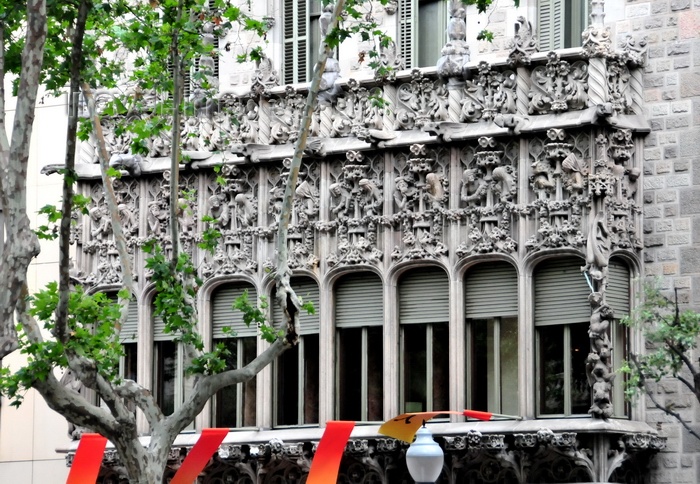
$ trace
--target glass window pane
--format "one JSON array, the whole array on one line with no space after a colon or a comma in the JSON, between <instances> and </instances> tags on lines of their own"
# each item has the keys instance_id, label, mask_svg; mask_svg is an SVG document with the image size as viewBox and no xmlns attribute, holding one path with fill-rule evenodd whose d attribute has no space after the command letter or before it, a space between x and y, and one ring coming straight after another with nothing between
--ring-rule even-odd
<instances>
[{"instance_id":1,"label":"glass window pane","mask_svg":"<svg viewBox=\"0 0 700 484\"><path fill-rule=\"evenodd\" d=\"M124 355L124 361L122 370L122 374L123 378L132 380L137 382L137 343L123 343Z\"/></svg>"},{"instance_id":2,"label":"glass window pane","mask_svg":"<svg viewBox=\"0 0 700 484\"><path fill-rule=\"evenodd\" d=\"M229 386L217 392L215 403L215 422L217 427L227 428L233 428L237 426L237 386ZM222 339L218 340L214 340L214 344L223 344L230 354L224 357L227 369L233 369L237 368L238 354L238 345L236 339Z\"/></svg>"},{"instance_id":3,"label":"glass window pane","mask_svg":"<svg viewBox=\"0 0 700 484\"><path fill-rule=\"evenodd\" d=\"M518 402L518 322L517 318L502 318L500 321L500 382L500 407L499 412L507 414L519 415Z\"/></svg>"},{"instance_id":4,"label":"glass window pane","mask_svg":"<svg viewBox=\"0 0 700 484\"><path fill-rule=\"evenodd\" d=\"M586 414L591 406L591 399L590 388L586 372L586 360L589 352L590 344L590 339L588 333L589 323L570 324L571 360L571 388L572 414Z\"/></svg>"},{"instance_id":5,"label":"glass window pane","mask_svg":"<svg viewBox=\"0 0 700 484\"><path fill-rule=\"evenodd\" d=\"M427 351L426 331L427 325L422 324L403 325L403 346L402 350L404 375L403 379L404 397L404 412L415 412L427 410L427 398L426 389L427 385L426 362L426 349Z\"/></svg>"},{"instance_id":6,"label":"glass window pane","mask_svg":"<svg viewBox=\"0 0 700 484\"><path fill-rule=\"evenodd\" d=\"M539 410L541 414L564 414L564 348L563 344L564 336L564 325L554 325L552 326L543 326L538 328L539 340L539 388L540 392L539 399Z\"/></svg>"},{"instance_id":7,"label":"glass window pane","mask_svg":"<svg viewBox=\"0 0 700 484\"><path fill-rule=\"evenodd\" d=\"M241 408L243 413L242 425L249 427L256 425L256 377L243 384ZM242 353L242 362L244 366L253 361L257 354L257 341L256 337L246 337L240 339Z\"/></svg>"},{"instance_id":8,"label":"glass window pane","mask_svg":"<svg viewBox=\"0 0 700 484\"><path fill-rule=\"evenodd\" d=\"M472 381L471 401L469 404L469 409L484 411L488 411L489 381L489 374L487 368L489 359L492 355L488 343L488 325L486 320L470 320L470 326L472 333L471 364L468 369Z\"/></svg>"},{"instance_id":9,"label":"glass window pane","mask_svg":"<svg viewBox=\"0 0 700 484\"><path fill-rule=\"evenodd\" d=\"M383 421L383 417L383 328L379 326L366 328L368 345L367 350L368 365L367 363L367 395L368 399L367 406L367 415L366 419L369 421Z\"/></svg>"},{"instance_id":10,"label":"glass window pane","mask_svg":"<svg viewBox=\"0 0 700 484\"><path fill-rule=\"evenodd\" d=\"M170 415L174 411L175 397L175 389L177 358L177 348L176 343L169 341L161 341L155 343L156 371L156 389L157 401L164 415Z\"/></svg>"},{"instance_id":11,"label":"glass window pane","mask_svg":"<svg viewBox=\"0 0 700 484\"><path fill-rule=\"evenodd\" d=\"M435 66L440 56L441 50L445 42L444 36L439 28L444 22L442 15L444 11L442 7L443 1L439 0L419 0L418 23L417 35L418 43L418 64L414 67L422 67Z\"/></svg>"},{"instance_id":12,"label":"glass window pane","mask_svg":"<svg viewBox=\"0 0 700 484\"><path fill-rule=\"evenodd\" d=\"M299 351L299 345L296 345L279 356L276 363L277 369L277 425L294 425L298 424L299 415L298 410L298 389L299 383L298 379Z\"/></svg>"},{"instance_id":13,"label":"glass window pane","mask_svg":"<svg viewBox=\"0 0 700 484\"><path fill-rule=\"evenodd\" d=\"M364 353L362 346L362 328L343 328L338 331L338 399L339 419L357 421L362 420L361 410L362 406L361 398L362 392L362 375L360 370L362 366L361 359Z\"/></svg>"},{"instance_id":14,"label":"glass window pane","mask_svg":"<svg viewBox=\"0 0 700 484\"><path fill-rule=\"evenodd\" d=\"M304 336L304 387L303 391L304 403L304 423L318 423L319 393L319 334L311 334Z\"/></svg>"},{"instance_id":15,"label":"glass window pane","mask_svg":"<svg viewBox=\"0 0 700 484\"><path fill-rule=\"evenodd\" d=\"M433 402L431 410L443 410L449 408L449 328L447 324L432 324L433 342L432 340L433 348L433 383Z\"/></svg>"}]
</instances>

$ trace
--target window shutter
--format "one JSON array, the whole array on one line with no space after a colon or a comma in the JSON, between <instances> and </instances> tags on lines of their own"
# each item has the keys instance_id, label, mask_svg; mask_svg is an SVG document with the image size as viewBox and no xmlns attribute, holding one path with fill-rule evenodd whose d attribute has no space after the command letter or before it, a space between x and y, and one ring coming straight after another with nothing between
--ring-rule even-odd
<instances>
[{"instance_id":1,"label":"window shutter","mask_svg":"<svg viewBox=\"0 0 700 484\"><path fill-rule=\"evenodd\" d=\"M540 51L546 52L563 47L564 15L564 9L563 0L540 0L538 7L538 23L537 27L540 47Z\"/></svg>"},{"instance_id":2,"label":"window shutter","mask_svg":"<svg viewBox=\"0 0 700 484\"><path fill-rule=\"evenodd\" d=\"M122 326L120 334L120 340L124 343L132 343L138 341L138 303L133 299L129 304L127 319Z\"/></svg>"},{"instance_id":3,"label":"window shutter","mask_svg":"<svg viewBox=\"0 0 700 484\"><path fill-rule=\"evenodd\" d=\"M414 64L413 27L414 21L414 11L417 10L417 5L413 5L415 0L399 0L399 4L398 35L397 35L400 52L404 59L406 68L412 68Z\"/></svg>"},{"instance_id":4,"label":"window shutter","mask_svg":"<svg viewBox=\"0 0 700 484\"><path fill-rule=\"evenodd\" d=\"M242 295L247 290L249 303L253 305L258 305L258 299L256 290L251 284L240 283L236 284L227 284L214 293L212 299L212 339L235 337L257 336L257 328L255 324L248 326L243 322L243 314L239 311L232 308L235 300ZM230 327L233 333L224 333L224 327Z\"/></svg>"},{"instance_id":5,"label":"window shutter","mask_svg":"<svg viewBox=\"0 0 700 484\"><path fill-rule=\"evenodd\" d=\"M284 63L283 67L284 73L284 82L287 84L307 81L308 21L308 11L307 0L284 0Z\"/></svg>"},{"instance_id":6,"label":"window shutter","mask_svg":"<svg viewBox=\"0 0 700 484\"><path fill-rule=\"evenodd\" d=\"M160 316L156 316L154 312L152 316L153 320L153 341L168 341L172 340L174 335L171 333L165 333L165 324L163 320Z\"/></svg>"},{"instance_id":7,"label":"window shutter","mask_svg":"<svg viewBox=\"0 0 700 484\"><path fill-rule=\"evenodd\" d=\"M297 277L291 279L291 285L297 294L304 302L311 301L315 309L315 314L310 314L305 310L302 309L299 320L301 335L319 333L320 327L319 311L320 305L320 298L318 285L313 279L306 277ZM282 311L277 303L274 292L269 302L272 307L273 320L276 324L282 322L284 318Z\"/></svg>"},{"instance_id":8,"label":"window shutter","mask_svg":"<svg viewBox=\"0 0 700 484\"><path fill-rule=\"evenodd\" d=\"M401 324L440 323L449 323L449 282L446 274L442 269L424 268L412 272L403 277L399 283L399 316Z\"/></svg>"},{"instance_id":9,"label":"window shutter","mask_svg":"<svg viewBox=\"0 0 700 484\"><path fill-rule=\"evenodd\" d=\"M535 324L539 326L549 325L579 323L589 321L591 312L588 297L591 291L581 271L584 261L579 259L550 260L543 263L535 273Z\"/></svg>"},{"instance_id":10,"label":"window shutter","mask_svg":"<svg viewBox=\"0 0 700 484\"><path fill-rule=\"evenodd\" d=\"M383 322L383 292L382 281L376 274L366 272L344 276L337 284L335 296L335 323L337 328L344 328L368 326L381 326Z\"/></svg>"},{"instance_id":11,"label":"window shutter","mask_svg":"<svg viewBox=\"0 0 700 484\"><path fill-rule=\"evenodd\" d=\"M120 341L123 343L130 343L137 342L138 338L138 305L136 301L132 299L129 303L127 318L123 324L120 333ZM116 293L107 294L109 299L115 302L118 302L118 297Z\"/></svg>"},{"instance_id":12,"label":"window shutter","mask_svg":"<svg viewBox=\"0 0 700 484\"><path fill-rule=\"evenodd\" d=\"M496 262L477 266L468 272L466 278L466 317L470 319L514 316L518 315L518 283L516 269L506 262Z\"/></svg>"},{"instance_id":13,"label":"window shutter","mask_svg":"<svg viewBox=\"0 0 700 484\"><path fill-rule=\"evenodd\" d=\"M626 266L620 262L610 261L608 269L608 285L606 295L606 301L610 307L614 310L614 315L616 319L620 319L624 316L629 314L630 308L630 281L629 272Z\"/></svg>"}]
</instances>

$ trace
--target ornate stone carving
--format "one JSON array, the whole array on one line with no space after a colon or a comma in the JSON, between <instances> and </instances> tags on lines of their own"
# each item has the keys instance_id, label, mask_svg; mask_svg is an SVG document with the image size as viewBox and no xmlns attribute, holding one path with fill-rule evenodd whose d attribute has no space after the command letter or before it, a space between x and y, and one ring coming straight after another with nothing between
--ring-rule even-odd
<instances>
[{"instance_id":1,"label":"ornate stone carving","mask_svg":"<svg viewBox=\"0 0 700 484\"><path fill-rule=\"evenodd\" d=\"M529 114L559 113L569 110L577 110L585 108L588 102L587 85L587 64L581 61L570 63L560 59L558 54L550 51L546 65L536 67L532 72L532 85L529 95L530 100L529 107Z\"/></svg>"},{"instance_id":2,"label":"ornate stone carving","mask_svg":"<svg viewBox=\"0 0 700 484\"><path fill-rule=\"evenodd\" d=\"M631 76L629 70L625 64L620 58L607 58L606 70L607 74L608 98L615 113L622 114L633 114L632 106L633 102L629 88Z\"/></svg>"},{"instance_id":3,"label":"ornate stone carving","mask_svg":"<svg viewBox=\"0 0 700 484\"><path fill-rule=\"evenodd\" d=\"M547 131L547 141L541 145L535 140L531 141L530 157L534 160L531 164L530 185L537 199L525 207L525 213L535 212L538 222L537 233L532 235L526 243L527 250L537 250L541 248L568 247L581 247L585 244L581 226L583 209L589 205L589 196L587 192L589 185L588 169L586 161L589 139L584 133L572 138L563 129L553 128Z\"/></svg>"},{"instance_id":4,"label":"ornate stone carving","mask_svg":"<svg viewBox=\"0 0 700 484\"><path fill-rule=\"evenodd\" d=\"M442 56L437 62L437 66L438 74L443 77L454 77L461 76L463 67L470 59L470 52L469 47L466 41L466 11L464 7L460 2L452 1L450 4L450 19L447 26L448 40L441 52Z\"/></svg>"},{"instance_id":5,"label":"ornate stone carving","mask_svg":"<svg viewBox=\"0 0 700 484\"><path fill-rule=\"evenodd\" d=\"M377 69L374 74L376 79L385 81L390 80L394 80L396 70L401 70L405 68L405 60L398 50L396 43L392 40L385 46L380 46L379 50L380 54L379 61L381 69Z\"/></svg>"},{"instance_id":6,"label":"ornate stone carving","mask_svg":"<svg viewBox=\"0 0 700 484\"><path fill-rule=\"evenodd\" d=\"M256 61L256 68L252 77L251 92L258 96L266 95L270 89L278 85L279 81L278 75L270 58L263 54L261 58Z\"/></svg>"},{"instance_id":7,"label":"ornate stone carving","mask_svg":"<svg viewBox=\"0 0 700 484\"><path fill-rule=\"evenodd\" d=\"M473 122L481 120L493 120L497 114L512 114L516 112L515 72L505 71L501 72L491 69L488 63L481 61L479 65L475 78L466 82L460 115L460 122Z\"/></svg>"},{"instance_id":8,"label":"ornate stone carving","mask_svg":"<svg viewBox=\"0 0 700 484\"><path fill-rule=\"evenodd\" d=\"M401 165L397 166L394 195L395 211L392 220L394 224L401 227L403 247L396 246L392 252L392 258L396 260L426 258L437 258L445 256L448 250L443 241L443 226L446 220L448 193L447 181L449 172L449 160L442 156L441 150L429 150L424 144L415 144L410 146L410 154Z\"/></svg>"},{"instance_id":9,"label":"ornate stone carving","mask_svg":"<svg viewBox=\"0 0 700 484\"><path fill-rule=\"evenodd\" d=\"M331 137L346 137L352 135L364 137L367 130L382 130L382 110L372 102L371 96L381 95L381 90L377 88L368 89L360 85L355 79L350 79L347 84L347 89L337 99L334 109L331 131Z\"/></svg>"},{"instance_id":10,"label":"ornate stone carving","mask_svg":"<svg viewBox=\"0 0 700 484\"><path fill-rule=\"evenodd\" d=\"M396 120L395 129L401 129L405 130L425 127L427 123L447 120L447 111L448 97L447 90L443 82L439 80L432 80L424 76L419 69L413 69L412 74L412 81L399 86L397 95L398 99L396 113Z\"/></svg>"},{"instance_id":11,"label":"ornate stone carving","mask_svg":"<svg viewBox=\"0 0 700 484\"><path fill-rule=\"evenodd\" d=\"M506 147L508 156L493 137L480 137L478 150L474 152L467 148L463 152L463 164L468 167L463 171L460 198L466 205L463 212L467 219L469 228L468 241L463 242L457 249L457 254L462 257L478 253L500 252L511 253L518 248L512 233L512 219L517 210L517 170L518 150L517 145L511 144Z\"/></svg>"},{"instance_id":12,"label":"ornate stone carving","mask_svg":"<svg viewBox=\"0 0 700 484\"><path fill-rule=\"evenodd\" d=\"M288 232L288 251L289 259L288 263L291 269L303 267L311 270L318 266L319 260L316 254L315 241L316 230L315 226L318 221L319 209L319 192L318 187L320 172L318 164L314 162L305 162L299 174L299 179L294 199ZM259 229L259 234L270 238L276 233L281 212L286 182L288 178L291 159L285 159L277 175L267 180L271 184L268 208L268 226L266 230Z\"/></svg>"},{"instance_id":13,"label":"ornate stone carving","mask_svg":"<svg viewBox=\"0 0 700 484\"><path fill-rule=\"evenodd\" d=\"M529 65L531 61L531 55L539 51L539 43L531 23L523 16L518 16L516 20L515 33L513 41L513 47L508 58L510 64L516 66L525 65Z\"/></svg>"},{"instance_id":14,"label":"ornate stone carving","mask_svg":"<svg viewBox=\"0 0 700 484\"><path fill-rule=\"evenodd\" d=\"M233 145L257 143L258 129L259 107L255 100L242 98L227 94L221 97L219 101L219 110L210 118L205 120L204 127L208 134L205 144L206 148L213 151L228 151Z\"/></svg>"},{"instance_id":15,"label":"ornate stone carving","mask_svg":"<svg viewBox=\"0 0 700 484\"><path fill-rule=\"evenodd\" d=\"M382 164L373 159L365 161L363 153L350 150L346 155L346 163L341 166L335 165L334 169L336 181L330 184L330 217L337 236L336 250L331 252L327 259L328 265L366 263L377 264L382 260L383 252L378 246L378 228L383 217L383 183Z\"/></svg>"},{"instance_id":16,"label":"ornate stone carving","mask_svg":"<svg viewBox=\"0 0 700 484\"><path fill-rule=\"evenodd\" d=\"M627 35L622 41L622 58L625 62L634 67L640 67L644 66L646 59L647 45L647 41L645 38L639 39L635 39L632 35Z\"/></svg>"},{"instance_id":17,"label":"ornate stone carving","mask_svg":"<svg viewBox=\"0 0 700 484\"><path fill-rule=\"evenodd\" d=\"M303 107L305 103L305 96L299 93L292 86L287 86L284 96L270 100L271 109L270 140L271 144L279 144L294 143L298 135L299 128ZM311 133L313 136L317 133Z\"/></svg>"},{"instance_id":18,"label":"ornate stone carving","mask_svg":"<svg viewBox=\"0 0 700 484\"><path fill-rule=\"evenodd\" d=\"M241 168L230 165L223 165L219 177L211 177L208 184L207 212L215 220L208 224L221 232L222 237L214 255L207 254L206 260L201 270L203 277L209 277L214 275L253 272L257 269L257 263L253 257L253 239L257 226L257 206L258 202L256 194L258 183L257 172L249 168Z\"/></svg>"}]
</instances>

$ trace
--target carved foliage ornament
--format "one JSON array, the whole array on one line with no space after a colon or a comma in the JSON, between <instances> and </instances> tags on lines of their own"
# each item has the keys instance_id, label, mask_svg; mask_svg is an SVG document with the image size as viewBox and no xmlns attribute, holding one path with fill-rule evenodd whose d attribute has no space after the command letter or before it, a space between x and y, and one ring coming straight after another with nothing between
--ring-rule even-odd
<instances>
[{"instance_id":1,"label":"carved foliage ornament","mask_svg":"<svg viewBox=\"0 0 700 484\"><path fill-rule=\"evenodd\" d=\"M398 104L396 112L396 124L395 129L401 129L405 130L424 127L430 122L439 122L447 119L447 104L448 92L443 82L439 80L432 80L424 76L419 69L413 69L412 74L412 80L399 86L398 91Z\"/></svg>"},{"instance_id":2,"label":"carved foliage ornament","mask_svg":"<svg viewBox=\"0 0 700 484\"><path fill-rule=\"evenodd\" d=\"M536 67L532 72L532 85L529 95L530 100L529 107L529 114L561 113L570 110L578 110L586 108L588 102L587 85L587 75L588 65L582 61L578 61L571 64L560 59L558 54L551 51L548 55L547 65Z\"/></svg>"},{"instance_id":3,"label":"carved foliage ornament","mask_svg":"<svg viewBox=\"0 0 700 484\"><path fill-rule=\"evenodd\" d=\"M505 71L501 72L491 69L488 63L482 61L478 67L477 73L473 80L467 80L464 92L464 97L461 102L462 106L460 114L460 122L474 122L480 120L493 120L497 114L512 114L516 112L516 86L515 73L511 71Z\"/></svg>"}]
</instances>

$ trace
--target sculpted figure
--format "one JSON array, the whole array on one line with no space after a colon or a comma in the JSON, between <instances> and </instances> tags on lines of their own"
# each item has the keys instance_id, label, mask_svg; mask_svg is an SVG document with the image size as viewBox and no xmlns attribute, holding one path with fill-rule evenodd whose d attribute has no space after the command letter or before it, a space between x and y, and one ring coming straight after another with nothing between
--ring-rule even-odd
<instances>
[{"instance_id":1,"label":"sculpted figure","mask_svg":"<svg viewBox=\"0 0 700 484\"><path fill-rule=\"evenodd\" d=\"M477 202L482 202L485 200L487 193L487 188L486 183L483 179L477 180L477 169L470 168L463 171L461 193L461 200L469 204Z\"/></svg>"},{"instance_id":2,"label":"sculpted figure","mask_svg":"<svg viewBox=\"0 0 700 484\"><path fill-rule=\"evenodd\" d=\"M599 211L596 215L590 227L587 242L586 253L586 264L581 271L587 271L594 280L604 287L607 283L607 271L610 249L610 244L609 233L603 210Z\"/></svg>"},{"instance_id":3,"label":"sculpted figure","mask_svg":"<svg viewBox=\"0 0 700 484\"><path fill-rule=\"evenodd\" d=\"M335 215L339 218L343 216L346 216L350 208L350 195L347 190L343 187L342 183L334 183L330 185L329 190L333 199L331 203L331 213Z\"/></svg>"},{"instance_id":4,"label":"sculpted figure","mask_svg":"<svg viewBox=\"0 0 700 484\"><path fill-rule=\"evenodd\" d=\"M394 194L394 199L396 203L397 207L399 211L410 210L412 206L414 195L414 189L410 187L406 179L400 177L396 179L396 186Z\"/></svg>"},{"instance_id":5,"label":"sculpted figure","mask_svg":"<svg viewBox=\"0 0 700 484\"><path fill-rule=\"evenodd\" d=\"M570 192L581 193L584 187L584 174L585 168L582 163L575 154L569 153L562 162L562 169L570 176L566 183L566 187Z\"/></svg>"},{"instance_id":6,"label":"sculpted figure","mask_svg":"<svg viewBox=\"0 0 700 484\"><path fill-rule=\"evenodd\" d=\"M425 187L430 205L431 208L435 209L441 207L444 199L445 193L439 175L432 173L428 173L426 176L426 187Z\"/></svg>"},{"instance_id":7,"label":"sculpted figure","mask_svg":"<svg viewBox=\"0 0 700 484\"><path fill-rule=\"evenodd\" d=\"M380 190L373 182L368 179L361 179L359 182L360 189L367 194L364 205L365 214L371 216L378 215L381 210L383 202L382 196Z\"/></svg>"},{"instance_id":8,"label":"sculpted figure","mask_svg":"<svg viewBox=\"0 0 700 484\"><path fill-rule=\"evenodd\" d=\"M492 176L493 180L500 184L500 200L503 202L511 201L516 190L514 178L505 166L499 166L493 169Z\"/></svg>"},{"instance_id":9,"label":"sculpted figure","mask_svg":"<svg viewBox=\"0 0 700 484\"><path fill-rule=\"evenodd\" d=\"M230 221L230 216L228 208L222 195L214 195L208 199L209 213L216 220L215 224L220 228L226 228Z\"/></svg>"}]
</instances>

